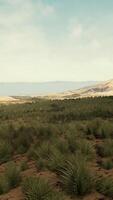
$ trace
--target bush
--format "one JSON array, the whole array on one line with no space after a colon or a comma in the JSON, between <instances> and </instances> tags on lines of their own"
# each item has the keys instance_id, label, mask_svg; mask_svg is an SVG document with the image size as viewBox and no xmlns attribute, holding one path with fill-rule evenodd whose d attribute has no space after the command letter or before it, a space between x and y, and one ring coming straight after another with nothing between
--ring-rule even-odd
<instances>
[{"instance_id":1,"label":"bush","mask_svg":"<svg viewBox=\"0 0 113 200\"><path fill-rule=\"evenodd\" d=\"M27 161L21 161L20 166L19 166L21 171L24 171L29 168L28 167Z\"/></svg>"},{"instance_id":2,"label":"bush","mask_svg":"<svg viewBox=\"0 0 113 200\"><path fill-rule=\"evenodd\" d=\"M66 154L70 152L69 149L69 145L67 141L68 140L60 139L61 138L54 140L54 143L53 144L55 148L59 150L62 154Z\"/></svg>"},{"instance_id":3,"label":"bush","mask_svg":"<svg viewBox=\"0 0 113 200\"><path fill-rule=\"evenodd\" d=\"M37 177L31 177L27 178L23 181L22 186L23 194L24 192L25 198L27 200L65 200L65 198L63 194L63 193L57 191L57 192L53 190L53 189L49 184L48 182L43 179L39 177L35 178Z\"/></svg>"},{"instance_id":4,"label":"bush","mask_svg":"<svg viewBox=\"0 0 113 200\"><path fill-rule=\"evenodd\" d=\"M36 166L39 171L42 170L46 170L48 167L48 160L41 158L39 158L37 162L36 160Z\"/></svg>"},{"instance_id":5,"label":"bush","mask_svg":"<svg viewBox=\"0 0 113 200\"><path fill-rule=\"evenodd\" d=\"M108 121L104 121L101 126L101 136L100 134L101 138L113 138L113 124L112 123Z\"/></svg>"},{"instance_id":6,"label":"bush","mask_svg":"<svg viewBox=\"0 0 113 200\"><path fill-rule=\"evenodd\" d=\"M69 149L71 153L72 153L76 152L77 148L77 137L74 133L73 131L73 133L71 132L67 134L66 137L68 144Z\"/></svg>"},{"instance_id":7,"label":"bush","mask_svg":"<svg viewBox=\"0 0 113 200\"><path fill-rule=\"evenodd\" d=\"M102 193L103 195L113 198L113 179L109 177L104 177L100 179L99 179L96 184L96 188L98 192Z\"/></svg>"},{"instance_id":8,"label":"bush","mask_svg":"<svg viewBox=\"0 0 113 200\"><path fill-rule=\"evenodd\" d=\"M67 200L67 199L64 195L64 194L58 191L56 192L53 191L49 198L46 200Z\"/></svg>"},{"instance_id":9,"label":"bush","mask_svg":"<svg viewBox=\"0 0 113 200\"><path fill-rule=\"evenodd\" d=\"M39 126L37 129L37 137L42 143L42 139L44 141L52 140L55 136L56 138L59 133L59 131L56 126L48 125L42 125L44 126Z\"/></svg>"},{"instance_id":10,"label":"bush","mask_svg":"<svg viewBox=\"0 0 113 200\"><path fill-rule=\"evenodd\" d=\"M88 159L94 159L96 155L95 149L92 143L85 139L80 138L79 140L79 136L77 139L74 135L69 135L67 139L68 139L68 143L69 147L68 148L71 152L72 153L80 152L81 153Z\"/></svg>"},{"instance_id":11,"label":"bush","mask_svg":"<svg viewBox=\"0 0 113 200\"><path fill-rule=\"evenodd\" d=\"M91 160L95 158L96 154L95 149L92 143L84 139L82 139L78 141L78 146L77 150L82 154L84 155L86 159Z\"/></svg>"},{"instance_id":12,"label":"bush","mask_svg":"<svg viewBox=\"0 0 113 200\"><path fill-rule=\"evenodd\" d=\"M93 135L97 138L103 139L108 138L113 138L113 127L112 123L108 121L104 121L99 119L97 119L92 121L87 125L87 129L86 130L88 131L86 131L88 135Z\"/></svg>"},{"instance_id":13,"label":"bush","mask_svg":"<svg viewBox=\"0 0 113 200\"><path fill-rule=\"evenodd\" d=\"M23 183L22 186L25 197L26 200L43 200L47 199L49 200L49 198L52 194L52 190L50 186L47 181L44 180L40 178L32 177L28 177L30 178L26 178Z\"/></svg>"},{"instance_id":14,"label":"bush","mask_svg":"<svg viewBox=\"0 0 113 200\"><path fill-rule=\"evenodd\" d=\"M15 163L11 162L7 165L6 170L4 174L0 176L0 194L6 193L7 192L11 189L14 188L19 185L21 180L20 176L20 172L19 168L16 167Z\"/></svg>"},{"instance_id":15,"label":"bush","mask_svg":"<svg viewBox=\"0 0 113 200\"><path fill-rule=\"evenodd\" d=\"M0 178L0 195L5 193L9 191L9 185L5 176L3 175L1 175Z\"/></svg>"},{"instance_id":16,"label":"bush","mask_svg":"<svg viewBox=\"0 0 113 200\"><path fill-rule=\"evenodd\" d=\"M113 156L113 140L107 139L104 141L104 143L97 145L97 152L100 156L105 157Z\"/></svg>"},{"instance_id":17,"label":"bush","mask_svg":"<svg viewBox=\"0 0 113 200\"><path fill-rule=\"evenodd\" d=\"M40 145L37 145L34 149L34 157L37 161L39 158L45 158L46 159L50 156L51 152L51 148L49 147L51 147L49 143L45 142Z\"/></svg>"},{"instance_id":18,"label":"bush","mask_svg":"<svg viewBox=\"0 0 113 200\"><path fill-rule=\"evenodd\" d=\"M12 155L12 148L10 144L8 142L4 141L0 141L0 163L6 162L10 160Z\"/></svg>"},{"instance_id":19,"label":"bush","mask_svg":"<svg viewBox=\"0 0 113 200\"><path fill-rule=\"evenodd\" d=\"M94 181L89 170L86 166L87 166L87 164L83 158L79 156L74 160L72 161L68 161L66 167L65 166L63 170L61 170L61 182L64 189L71 195L83 195L90 192L92 190Z\"/></svg>"},{"instance_id":20,"label":"bush","mask_svg":"<svg viewBox=\"0 0 113 200\"><path fill-rule=\"evenodd\" d=\"M107 170L109 170L113 168L113 161L111 159L107 159L109 160L102 161L100 164L101 167Z\"/></svg>"},{"instance_id":21,"label":"bush","mask_svg":"<svg viewBox=\"0 0 113 200\"><path fill-rule=\"evenodd\" d=\"M49 169L58 173L59 173L60 169L62 169L64 167L67 157L64 155L57 149L53 147L52 149L52 153L49 159L48 163L48 167Z\"/></svg>"},{"instance_id":22,"label":"bush","mask_svg":"<svg viewBox=\"0 0 113 200\"><path fill-rule=\"evenodd\" d=\"M65 156L67 156L67 154L60 153L63 151L64 153L65 149L65 146L63 149L60 145L62 144L60 143L59 145L58 142L54 144L54 143L43 142L42 145L36 145L30 150L29 155L30 156L36 161L37 168L40 170L41 169L49 169L53 171L58 171L59 167L64 164L65 160ZM59 147L60 146L60 149Z\"/></svg>"},{"instance_id":23,"label":"bush","mask_svg":"<svg viewBox=\"0 0 113 200\"><path fill-rule=\"evenodd\" d=\"M51 151L51 145L47 142L43 142L41 146L41 144L36 144L29 150L28 155L30 157L36 161L36 165L39 170L42 169L46 169L49 158L52 152Z\"/></svg>"},{"instance_id":24,"label":"bush","mask_svg":"<svg viewBox=\"0 0 113 200\"><path fill-rule=\"evenodd\" d=\"M20 168L16 166L17 165L13 162L9 162L11 163L8 163L6 168L5 175L6 178L10 189L13 188L14 188L19 185L21 180L20 173Z\"/></svg>"},{"instance_id":25,"label":"bush","mask_svg":"<svg viewBox=\"0 0 113 200\"><path fill-rule=\"evenodd\" d=\"M96 119L91 121L87 124L86 131L87 135L93 135L98 138L100 134L100 130L101 120L100 119Z\"/></svg>"},{"instance_id":26,"label":"bush","mask_svg":"<svg viewBox=\"0 0 113 200\"><path fill-rule=\"evenodd\" d=\"M13 142L14 144L15 149L17 152L18 153L22 154L27 152L33 140L33 135L34 133L31 128L22 126L23 127L21 127L18 129L16 135L17 133L17 135Z\"/></svg>"}]
</instances>

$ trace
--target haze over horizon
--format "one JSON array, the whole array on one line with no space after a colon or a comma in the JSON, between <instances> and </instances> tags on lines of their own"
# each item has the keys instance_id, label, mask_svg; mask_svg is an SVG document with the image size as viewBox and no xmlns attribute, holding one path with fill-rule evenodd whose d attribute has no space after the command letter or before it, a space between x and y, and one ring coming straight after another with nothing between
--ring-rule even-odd
<instances>
[{"instance_id":1,"label":"haze over horizon","mask_svg":"<svg viewBox=\"0 0 113 200\"><path fill-rule=\"evenodd\" d=\"M24 96L45 95L51 93L56 93L65 92L69 90L74 90L78 89L82 87L91 86L89 85L93 85L97 82L69 82L63 81L65 82L45 82L35 83L37 82L32 83L28 82L30 83L25 82L23 83L0 83L0 97L3 96Z\"/></svg>"},{"instance_id":2,"label":"haze over horizon","mask_svg":"<svg viewBox=\"0 0 113 200\"><path fill-rule=\"evenodd\" d=\"M113 0L84 0L44 0L0 0L0 82L36 82L59 81L86 81L90 80L99 81L105 81L113 78L113 58L112 54L113 50Z\"/></svg>"}]
</instances>

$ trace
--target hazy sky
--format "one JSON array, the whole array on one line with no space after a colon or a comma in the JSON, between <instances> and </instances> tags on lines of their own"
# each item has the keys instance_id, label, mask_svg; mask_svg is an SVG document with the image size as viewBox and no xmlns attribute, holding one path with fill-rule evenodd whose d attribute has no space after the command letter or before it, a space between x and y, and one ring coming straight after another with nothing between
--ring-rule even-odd
<instances>
[{"instance_id":1,"label":"hazy sky","mask_svg":"<svg viewBox=\"0 0 113 200\"><path fill-rule=\"evenodd\" d=\"M113 0L0 0L0 82L13 81L46 81L69 80L73 81L90 80L105 80L113 78Z\"/></svg>"}]
</instances>

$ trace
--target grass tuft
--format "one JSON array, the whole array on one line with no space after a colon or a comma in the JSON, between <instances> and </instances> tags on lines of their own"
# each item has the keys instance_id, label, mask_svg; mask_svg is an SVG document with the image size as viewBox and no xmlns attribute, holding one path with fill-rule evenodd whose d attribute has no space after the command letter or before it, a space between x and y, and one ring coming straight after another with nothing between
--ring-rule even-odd
<instances>
[{"instance_id":1,"label":"grass tuft","mask_svg":"<svg viewBox=\"0 0 113 200\"><path fill-rule=\"evenodd\" d=\"M76 157L75 160L68 161L66 167L65 166L63 170L61 170L61 182L64 189L71 195L83 195L88 193L92 190L93 186L93 181L94 181L89 169L88 167L87 169L87 164L85 160L81 157Z\"/></svg>"}]
</instances>

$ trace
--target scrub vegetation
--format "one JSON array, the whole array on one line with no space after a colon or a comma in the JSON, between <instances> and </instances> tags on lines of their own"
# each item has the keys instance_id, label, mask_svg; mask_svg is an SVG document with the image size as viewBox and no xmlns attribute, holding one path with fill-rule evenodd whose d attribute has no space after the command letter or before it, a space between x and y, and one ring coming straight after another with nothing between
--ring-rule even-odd
<instances>
[{"instance_id":1,"label":"scrub vegetation","mask_svg":"<svg viewBox=\"0 0 113 200\"><path fill-rule=\"evenodd\" d=\"M34 98L31 103L18 104L0 105L0 200L9 199L22 200L79 200L81 199L86 200L93 199L91 200L102 199L113 199L113 97L100 97L96 98L91 98L72 100L56 100L52 101L48 100L42 100Z\"/></svg>"}]
</instances>

